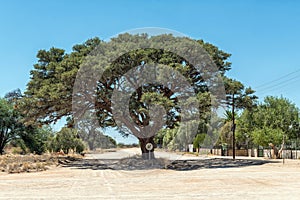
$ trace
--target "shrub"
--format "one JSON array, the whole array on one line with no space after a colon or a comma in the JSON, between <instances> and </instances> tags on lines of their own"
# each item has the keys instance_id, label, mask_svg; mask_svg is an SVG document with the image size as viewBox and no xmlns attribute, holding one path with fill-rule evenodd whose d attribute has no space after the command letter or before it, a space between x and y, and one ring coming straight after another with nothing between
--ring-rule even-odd
<instances>
[{"instance_id":1,"label":"shrub","mask_svg":"<svg viewBox=\"0 0 300 200\"><path fill-rule=\"evenodd\" d=\"M77 130L72 128L68 128L64 127L51 139L48 145L49 150L57 152L61 150L63 150L67 155L69 152L69 150L73 150L74 152L79 153L83 152L85 149L85 145L83 141L79 138L78 137Z\"/></svg>"}]
</instances>

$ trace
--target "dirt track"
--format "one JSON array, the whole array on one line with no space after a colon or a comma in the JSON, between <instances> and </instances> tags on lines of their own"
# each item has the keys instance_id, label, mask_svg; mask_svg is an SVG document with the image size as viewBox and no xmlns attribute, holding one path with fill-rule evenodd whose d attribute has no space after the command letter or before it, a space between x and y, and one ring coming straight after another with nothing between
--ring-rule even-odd
<instances>
[{"instance_id":1,"label":"dirt track","mask_svg":"<svg viewBox=\"0 0 300 200\"><path fill-rule=\"evenodd\" d=\"M300 161L287 160L284 166L280 163L269 163L252 166L228 165L222 167L223 159L216 160L202 160L205 158L200 158L197 163L205 162L208 164L202 165L198 165L202 168L191 170L173 170L159 169L137 170L116 170L96 168L80 168L71 166L54 168L45 172L17 174L0 174L0 199L273 199L300 199ZM91 155L87 157L90 159L115 155L124 156L124 152L102 154ZM220 165L214 165L215 161L219 161ZM182 157L183 160L191 157ZM225 159L224 163L229 162Z\"/></svg>"}]
</instances>

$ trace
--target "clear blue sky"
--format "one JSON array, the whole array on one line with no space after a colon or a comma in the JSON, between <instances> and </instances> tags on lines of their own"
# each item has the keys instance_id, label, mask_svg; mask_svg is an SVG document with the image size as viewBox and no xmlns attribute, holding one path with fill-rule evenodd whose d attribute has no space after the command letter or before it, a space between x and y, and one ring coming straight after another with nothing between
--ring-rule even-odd
<instances>
[{"instance_id":1,"label":"clear blue sky","mask_svg":"<svg viewBox=\"0 0 300 200\"><path fill-rule=\"evenodd\" d=\"M232 70L227 74L232 77L257 90L257 94L262 100L265 95L285 96L300 107L300 71L295 71L300 69L300 1L258 0L238 1L210 0L166 0L162 1L156 0L101 1L97 0L34 0L18 1L14 0L6 1L0 0L0 66L1 70L0 79L0 96L11 90L18 88L24 90L30 76L29 73L36 61L36 54L39 49L48 49L53 46L65 49L69 52L73 45L83 42L88 39L97 36L103 39L127 30L143 27L159 27L172 29L183 33L195 39L202 39L215 45L227 52L231 53ZM271 82L266 86L257 87L267 82ZM283 78L273 82L272 81L283 76Z\"/></svg>"}]
</instances>

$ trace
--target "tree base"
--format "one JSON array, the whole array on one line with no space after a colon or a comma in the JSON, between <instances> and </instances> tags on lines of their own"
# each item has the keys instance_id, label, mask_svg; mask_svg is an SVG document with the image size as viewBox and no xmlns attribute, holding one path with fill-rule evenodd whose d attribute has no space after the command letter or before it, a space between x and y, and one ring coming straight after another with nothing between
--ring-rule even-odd
<instances>
[{"instance_id":1,"label":"tree base","mask_svg":"<svg viewBox=\"0 0 300 200\"><path fill-rule=\"evenodd\" d=\"M142 153L142 159L148 160L146 159L150 160L155 159L154 152L148 152L146 153Z\"/></svg>"}]
</instances>

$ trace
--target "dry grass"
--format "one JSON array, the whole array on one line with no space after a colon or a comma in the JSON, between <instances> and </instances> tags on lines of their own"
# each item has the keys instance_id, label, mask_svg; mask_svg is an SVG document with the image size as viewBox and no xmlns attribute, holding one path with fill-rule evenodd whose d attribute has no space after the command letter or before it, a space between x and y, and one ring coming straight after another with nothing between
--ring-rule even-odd
<instances>
[{"instance_id":1,"label":"dry grass","mask_svg":"<svg viewBox=\"0 0 300 200\"><path fill-rule=\"evenodd\" d=\"M82 156L76 155L69 156L52 155L48 154L42 155L15 155L10 154L6 155L0 156L0 172L10 173L14 173L33 172L44 171L48 169L52 166L57 166L61 160L66 160L71 158L69 157L73 157L77 158Z\"/></svg>"}]
</instances>

